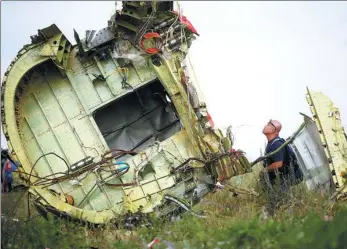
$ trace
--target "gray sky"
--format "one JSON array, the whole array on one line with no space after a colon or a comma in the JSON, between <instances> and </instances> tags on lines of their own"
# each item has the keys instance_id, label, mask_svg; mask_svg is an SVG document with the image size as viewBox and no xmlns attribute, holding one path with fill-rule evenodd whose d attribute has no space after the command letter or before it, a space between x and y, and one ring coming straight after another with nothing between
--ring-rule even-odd
<instances>
[{"instance_id":1,"label":"gray sky","mask_svg":"<svg viewBox=\"0 0 347 249\"><path fill-rule=\"evenodd\" d=\"M259 154L259 148L264 147L265 139L261 132L263 126L270 118L280 120L283 125L282 136L286 137L292 134L302 122L299 112L310 114L305 98L306 87L323 92L331 98L336 106L340 108L343 125L347 126L347 106L344 97L347 93L347 2L289 2L285 1L281 2L226 2L190 2L180 1L183 12L201 34L191 47L191 59L211 115L217 126L224 128L231 124L235 127L242 126L234 129L236 137L236 146L246 151L249 158L254 160ZM101 29L107 25L107 21L114 9L114 2L53 2L49 1L31 2L27 1L15 2L1 2L1 76L20 48L25 44L30 42L30 35L36 34L38 29L46 27L54 22L74 45L73 27L83 36L86 29ZM1 146L5 146L2 138Z\"/></svg>"}]
</instances>

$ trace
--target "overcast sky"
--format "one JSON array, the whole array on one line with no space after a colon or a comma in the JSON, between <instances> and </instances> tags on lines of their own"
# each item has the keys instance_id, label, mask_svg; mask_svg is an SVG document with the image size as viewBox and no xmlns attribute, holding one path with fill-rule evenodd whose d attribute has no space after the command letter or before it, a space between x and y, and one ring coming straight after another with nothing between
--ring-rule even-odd
<instances>
[{"instance_id":1,"label":"overcast sky","mask_svg":"<svg viewBox=\"0 0 347 249\"><path fill-rule=\"evenodd\" d=\"M313 90L321 91L328 95L340 109L343 126L347 126L347 103L345 99L347 92L347 2L300 2L275 1L269 2L257 1L245 2L190 2L180 1L184 13L201 35L191 47L191 59L211 115L217 126L223 128L233 124L236 140L236 147L245 150L251 161L258 156L260 148L264 147L265 139L261 132L263 126L270 118L280 120L283 125L282 136L287 137L293 133L301 123L302 119L298 112L310 113L305 99L306 85ZM64 1L60 2L44 1L36 2L26 1L1 2L1 77L21 46L30 42L30 35L36 34L38 29L46 27L54 22L74 45L73 27L83 36L86 29L100 29L106 26L108 20L114 9L114 2L76 2ZM3 138L0 146L5 146Z\"/></svg>"}]
</instances>

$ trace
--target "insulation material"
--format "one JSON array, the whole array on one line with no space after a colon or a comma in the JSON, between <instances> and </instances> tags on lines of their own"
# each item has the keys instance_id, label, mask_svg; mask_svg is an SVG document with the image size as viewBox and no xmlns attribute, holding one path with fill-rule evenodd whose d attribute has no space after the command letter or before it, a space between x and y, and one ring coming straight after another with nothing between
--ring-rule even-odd
<instances>
[{"instance_id":1,"label":"insulation material","mask_svg":"<svg viewBox=\"0 0 347 249\"><path fill-rule=\"evenodd\" d=\"M175 134L182 129L173 105L167 101L166 94L164 89L160 82L156 81L141 88L137 89L123 97L98 110L94 116L96 122L109 148L117 149L141 151L154 144L155 141L163 141Z\"/></svg>"},{"instance_id":2,"label":"insulation material","mask_svg":"<svg viewBox=\"0 0 347 249\"><path fill-rule=\"evenodd\" d=\"M187 89L189 96L190 103L191 103L194 109L198 109L199 107L199 102L198 95L196 89L193 84L189 82L187 85Z\"/></svg>"},{"instance_id":3,"label":"insulation material","mask_svg":"<svg viewBox=\"0 0 347 249\"><path fill-rule=\"evenodd\" d=\"M135 51L131 51L127 53L118 53L116 50L112 52L111 56L115 59L125 59L129 60L137 67L145 67L148 65L146 60L143 56L142 54L138 53Z\"/></svg>"}]
</instances>

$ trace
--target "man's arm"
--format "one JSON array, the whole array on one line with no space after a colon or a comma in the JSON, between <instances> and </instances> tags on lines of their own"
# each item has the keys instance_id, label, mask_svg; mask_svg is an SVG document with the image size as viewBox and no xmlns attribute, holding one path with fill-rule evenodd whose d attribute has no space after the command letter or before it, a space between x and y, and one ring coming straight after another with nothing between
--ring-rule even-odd
<instances>
[{"instance_id":1,"label":"man's arm","mask_svg":"<svg viewBox=\"0 0 347 249\"><path fill-rule=\"evenodd\" d=\"M283 165L283 161L278 161L280 162L275 162L270 165L266 168L268 172L271 172L275 170L276 169L278 169L282 167Z\"/></svg>"},{"instance_id":2,"label":"man's arm","mask_svg":"<svg viewBox=\"0 0 347 249\"><path fill-rule=\"evenodd\" d=\"M271 156L273 163L269 165L266 169L269 172L275 171L275 169L278 169L282 167L283 166L284 156L284 148L282 148L279 152L272 156ZM271 147L271 152L276 150L284 143L280 141L276 141Z\"/></svg>"}]
</instances>

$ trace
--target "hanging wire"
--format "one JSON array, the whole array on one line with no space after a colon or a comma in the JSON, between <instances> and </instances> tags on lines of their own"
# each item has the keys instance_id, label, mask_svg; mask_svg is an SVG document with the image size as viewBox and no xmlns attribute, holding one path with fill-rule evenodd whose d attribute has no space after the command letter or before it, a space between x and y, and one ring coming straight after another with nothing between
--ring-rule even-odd
<instances>
[{"instance_id":1,"label":"hanging wire","mask_svg":"<svg viewBox=\"0 0 347 249\"><path fill-rule=\"evenodd\" d=\"M180 168L184 167L191 161L198 161L204 164L204 167L209 174L213 174L210 172L209 167L211 167L211 163L214 163L222 158L222 157L235 155L238 153L244 153L241 151L237 151L235 152L229 152L220 154L210 158L210 159L206 161L206 160L194 157L189 158L174 169L175 171L180 169ZM92 169L98 166L103 166L101 165L107 161L108 161L117 156L121 153L128 153L125 151L121 151L109 157L108 157L100 162L96 163L89 167L88 166L89 173L86 175L89 175ZM106 180L114 175L114 173L112 173L112 174L104 179L103 180L106 185L119 187L120 186L131 186L135 184L136 183L124 184L106 184ZM148 155L146 160L150 161L152 159L148 159L156 152L160 152L160 145L158 142L158 146L156 151L152 146L152 152ZM12 217L18 207L19 202L26 192L22 192L24 193L20 196L16 202L15 207L12 212ZM129 166L124 172L124 170L117 173L118 174L114 177L119 177L127 173L130 168ZM72 175L69 175L63 179L62 180L68 179L67 178ZM44 156L43 154L36 162L36 164L38 160ZM100 170L107 171L109 170L104 169ZM55 184L59 181L52 183ZM177 158L174 159L178 160Z\"/></svg>"},{"instance_id":2,"label":"hanging wire","mask_svg":"<svg viewBox=\"0 0 347 249\"><path fill-rule=\"evenodd\" d=\"M177 21L181 14L179 2L177 0L176 3L178 7L177 16L173 23L172 23L167 31L167 32L164 44L167 45L168 38L168 34L169 34L174 24L176 24Z\"/></svg>"},{"instance_id":3,"label":"hanging wire","mask_svg":"<svg viewBox=\"0 0 347 249\"><path fill-rule=\"evenodd\" d=\"M40 159L45 156L50 155L54 155L63 161L64 161L65 164L67 168L67 172L69 172L66 174L69 174L70 170L70 168L65 160L66 159L64 159L55 153L53 152L48 152L50 153L46 153L40 156L36 161L32 167L30 171L29 176L28 182L30 183L30 181L32 174L33 170L37 164Z\"/></svg>"},{"instance_id":4,"label":"hanging wire","mask_svg":"<svg viewBox=\"0 0 347 249\"><path fill-rule=\"evenodd\" d=\"M142 31L147 29L153 16L155 12L153 7L152 6L152 11L150 15L145 23L141 28L136 34L134 39L134 43L136 44L142 40L140 38L138 42L137 39L138 41L138 37L142 37L144 35L145 31L142 33L141 33Z\"/></svg>"}]
</instances>

